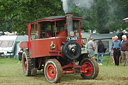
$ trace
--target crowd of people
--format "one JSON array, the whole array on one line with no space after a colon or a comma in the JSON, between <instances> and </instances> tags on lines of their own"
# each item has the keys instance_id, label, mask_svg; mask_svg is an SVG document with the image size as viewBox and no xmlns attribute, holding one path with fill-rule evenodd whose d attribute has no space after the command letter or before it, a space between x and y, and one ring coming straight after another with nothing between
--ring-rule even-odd
<instances>
[{"instance_id":1,"label":"crowd of people","mask_svg":"<svg viewBox=\"0 0 128 85\"><path fill-rule=\"evenodd\" d=\"M127 63L127 67L128 65L128 40L126 35L123 35L122 37L122 41L117 39L119 38L117 36L113 37L113 40L111 48L110 53L114 55L111 56L115 59L113 61L115 65L115 66L119 66L119 60L120 62L119 57L122 61L122 65L125 66L126 66L126 61Z\"/></svg>"},{"instance_id":2,"label":"crowd of people","mask_svg":"<svg viewBox=\"0 0 128 85\"><path fill-rule=\"evenodd\" d=\"M125 66L127 65L128 67L128 40L126 35L123 35L122 38L122 40L118 40L118 36L116 36L112 37L112 45L109 52L111 57L112 57L112 63L116 65L114 66L119 66L120 59L122 61L122 65ZM94 54L95 50L95 49L97 45L97 61L99 65L102 65L103 63L103 56L106 50L106 49L102 41L100 39L97 44L96 46L96 43L93 42L94 39L91 37L88 42L87 45L87 52L89 53L89 57L91 57L95 58L95 52ZM99 62L99 58L101 55L101 63Z\"/></svg>"},{"instance_id":3,"label":"crowd of people","mask_svg":"<svg viewBox=\"0 0 128 85\"><path fill-rule=\"evenodd\" d=\"M98 41L97 50L98 48L97 53L97 61L99 65L102 65L103 63L103 57L105 50L105 48L103 42L100 40ZM94 51L95 53L96 43L94 43L94 38L90 37L92 38L89 38L87 45L87 48L88 56L91 57L95 58L95 54ZM99 63L99 56L101 56L101 63Z\"/></svg>"}]
</instances>

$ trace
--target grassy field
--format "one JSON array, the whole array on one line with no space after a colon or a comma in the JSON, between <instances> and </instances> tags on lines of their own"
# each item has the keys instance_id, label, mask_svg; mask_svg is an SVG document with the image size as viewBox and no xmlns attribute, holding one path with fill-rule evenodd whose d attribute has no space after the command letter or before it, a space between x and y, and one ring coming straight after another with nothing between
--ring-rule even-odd
<instances>
[{"instance_id":1,"label":"grassy field","mask_svg":"<svg viewBox=\"0 0 128 85\"><path fill-rule=\"evenodd\" d=\"M63 75L63 76L60 83L55 84L58 85L128 85L128 67L122 67L120 63L120 66L115 66L112 64L111 64L112 62L110 57L109 59L108 66L107 63L108 58L106 55L104 58L104 62L102 66L99 66L99 74L97 78L93 80L83 80L80 75L81 74L67 74ZM18 64L18 59L12 58L0 58L0 85L52 85L52 83L48 83L45 79L45 78L42 72L40 71L38 71L38 75L29 77L24 76L23 73L22 68L22 64ZM53 85L55 85L54 83Z\"/></svg>"}]
</instances>

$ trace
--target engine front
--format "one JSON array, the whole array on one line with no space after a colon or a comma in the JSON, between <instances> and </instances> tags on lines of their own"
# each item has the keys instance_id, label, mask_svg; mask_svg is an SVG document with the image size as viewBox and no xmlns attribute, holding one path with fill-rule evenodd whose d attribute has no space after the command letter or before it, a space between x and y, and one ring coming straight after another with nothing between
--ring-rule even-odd
<instances>
[{"instance_id":1,"label":"engine front","mask_svg":"<svg viewBox=\"0 0 128 85\"><path fill-rule=\"evenodd\" d=\"M76 20L73 20L73 15L71 14L66 14L68 15L64 15L66 16L66 20L67 32L67 37L66 38L67 42L65 42L64 46L63 44L62 52L63 56L67 59L71 61L75 60L80 56L81 52L80 42L78 41L80 41L80 37L79 32L80 34L79 30L79 26L78 22L79 24L78 20L74 21Z\"/></svg>"}]
</instances>

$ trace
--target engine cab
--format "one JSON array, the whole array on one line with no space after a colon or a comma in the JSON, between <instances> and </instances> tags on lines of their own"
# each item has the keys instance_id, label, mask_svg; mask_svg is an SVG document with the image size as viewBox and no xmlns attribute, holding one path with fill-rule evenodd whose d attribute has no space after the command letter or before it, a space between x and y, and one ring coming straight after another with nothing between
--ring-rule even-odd
<instances>
[{"instance_id":1,"label":"engine cab","mask_svg":"<svg viewBox=\"0 0 128 85\"><path fill-rule=\"evenodd\" d=\"M29 54L30 58L44 57L49 56L63 56L68 57L71 55L66 55L65 51L66 49L62 49L66 43L71 41L72 42L72 44L69 44L68 47L69 48L68 50L67 48L68 52L70 48L74 54L73 54L74 56L77 51L76 46L78 45L80 49L81 45L81 39L80 21L84 19L80 18L74 17L73 16L72 14L68 14L64 16L57 16L45 18L44 19L29 23L28 25L28 29L29 43L28 41ZM73 43L73 41L77 43L77 45ZM79 49L79 54L79 56L81 52ZM78 55L76 56L77 58L78 56Z\"/></svg>"}]
</instances>

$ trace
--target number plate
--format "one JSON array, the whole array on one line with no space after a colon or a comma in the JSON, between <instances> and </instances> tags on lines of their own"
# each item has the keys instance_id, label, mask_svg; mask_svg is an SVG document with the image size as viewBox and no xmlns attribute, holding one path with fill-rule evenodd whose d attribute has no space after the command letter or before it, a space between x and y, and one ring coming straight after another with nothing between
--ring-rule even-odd
<instances>
[{"instance_id":1,"label":"number plate","mask_svg":"<svg viewBox=\"0 0 128 85\"><path fill-rule=\"evenodd\" d=\"M67 41L72 40L78 40L78 37L67 37L67 39L66 37Z\"/></svg>"}]
</instances>

